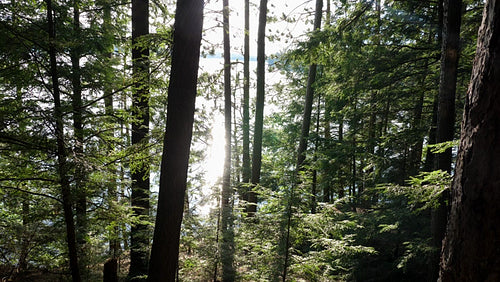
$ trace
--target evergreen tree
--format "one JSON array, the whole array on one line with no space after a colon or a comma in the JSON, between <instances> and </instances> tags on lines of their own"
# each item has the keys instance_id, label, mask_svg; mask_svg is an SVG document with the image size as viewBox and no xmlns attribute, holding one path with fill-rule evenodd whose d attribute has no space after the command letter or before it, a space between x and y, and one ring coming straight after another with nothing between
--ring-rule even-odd
<instances>
[{"instance_id":1,"label":"evergreen tree","mask_svg":"<svg viewBox=\"0 0 500 282\"><path fill-rule=\"evenodd\" d=\"M150 260L148 281L175 281L178 266L179 244L180 231L183 214L188 165L194 115L202 27L203 13L203 1L196 0L177 2L174 28L172 58L167 111L167 118L160 176L160 186L156 221Z\"/></svg>"},{"instance_id":2,"label":"evergreen tree","mask_svg":"<svg viewBox=\"0 0 500 282\"><path fill-rule=\"evenodd\" d=\"M486 1L483 13L483 19L479 32L478 44L470 86L466 99L458 159L452 187L452 206L441 258L440 281L455 281L462 280L487 281L497 279L500 272L498 260L498 250L497 245L500 232L496 219L499 212L498 201L499 197L497 188L499 173L498 157L500 153L500 148L496 139L500 130L498 120L498 116L500 112L499 92L500 71L497 59L500 52L498 37L500 25L500 1Z\"/></svg>"}]
</instances>

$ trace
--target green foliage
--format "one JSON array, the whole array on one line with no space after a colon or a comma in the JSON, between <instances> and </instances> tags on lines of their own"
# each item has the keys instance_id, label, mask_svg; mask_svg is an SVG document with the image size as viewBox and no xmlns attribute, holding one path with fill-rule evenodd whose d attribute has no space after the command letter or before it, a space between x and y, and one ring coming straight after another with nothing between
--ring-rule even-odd
<instances>
[{"instance_id":1,"label":"green foliage","mask_svg":"<svg viewBox=\"0 0 500 282\"><path fill-rule=\"evenodd\" d=\"M422 162L428 159L427 148L433 155L458 146L458 140L429 146L434 102L438 90L440 49L437 2L411 1L333 1L328 25L295 39L284 30L273 30L268 33L269 40L293 43L282 53L272 55L274 63L268 70L280 72L282 81L267 85L266 108L271 109L264 121L261 184L252 188L258 195L258 212L251 219L243 211L246 203L240 198L234 197L235 261L238 281L279 281L283 272L289 210L291 206L288 281L420 281L426 274L432 249L430 245L430 210L438 205L439 196L450 186L452 176L442 171L422 172ZM135 217L129 203L132 172L149 167L153 188L157 186L165 122L172 33L173 1L151 1L152 33L137 44L142 48L150 47L151 74L149 78L151 117L149 141L131 147L129 124L134 120L130 107L133 81L130 58L129 6L119 1L81 1L79 5L85 21L77 38L72 27L72 1L54 1L57 59L64 111L65 147L68 153L68 172L73 198L85 193L87 229L84 237L89 281L100 281L102 263L110 257L120 257L122 271L126 272L130 227L136 224L152 226L154 213ZM46 25L46 8L43 1L3 1L0 5L0 176L0 276L14 278L15 273L35 273L42 269L57 274L55 280L67 280L68 260L57 160ZM220 199L217 191L205 196L207 182L202 170L211 128L210 121L221 109L222 72L201 72L199 78L199 104L196 111L188 191L180 245L179 281L209 281L216 271L220 276L219 212L215 207L207 214L197 213L197 206ZM470 73L482 8L482 1L465 1L457 91L457 129ZM313 63L318 65L311 129L304 172L295 175L296 148L300 130L308 66ZM83 96L84 144L79 144L73 128L73 72L70 57L71 50L79 50ZM240 94L241 80L235 79L234 153L233 186L238 194L251 186L238 182L242 170L238 166L241 139ZM299 14L286 15L280 11L269 14L269 21L311 25L312 9ZM217 45L203 47L213 56ZM80 180L76 168L83 168L85 177ZM76 145L83 145L83 154L75 152ZM149 195L154 208L157 193ZM83 180L83 188L78 192L76 183Z\"/></svg>"}]
</instances>

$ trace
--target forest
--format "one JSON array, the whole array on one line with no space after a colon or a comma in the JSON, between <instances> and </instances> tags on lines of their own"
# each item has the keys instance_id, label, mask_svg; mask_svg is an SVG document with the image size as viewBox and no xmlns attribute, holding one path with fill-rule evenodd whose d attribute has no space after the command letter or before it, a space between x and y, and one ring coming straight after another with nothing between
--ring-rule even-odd
<instances>
[{"instance_id":1,"label":"forest","mask_svg":"<svg viewBox=\"0 0 500 282\"><path fill-rule=\"evenodd\" d=\"M295 1L231 0L0 0L0 280L5 281L441 281L500 281L500 54L500 0L299 0Z\"/></svg>"}]
</instances>

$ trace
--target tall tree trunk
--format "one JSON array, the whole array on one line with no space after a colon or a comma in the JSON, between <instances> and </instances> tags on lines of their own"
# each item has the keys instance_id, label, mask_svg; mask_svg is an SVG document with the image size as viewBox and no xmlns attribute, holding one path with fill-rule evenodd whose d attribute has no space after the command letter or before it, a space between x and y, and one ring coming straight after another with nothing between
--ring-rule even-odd
<instances>
[{"instance_id":1,"label":"tall tree trunk","mask_svg":"<svg viewBox=\"0 0 500 282\"><path fill-rule=\"evenodd\" d=\"M306 89L306 93L301 132L297 154L297 160L295 173L298 174L303 170L303 166L305 159L305 154L309 137L312 109L314 97L314 91L313 86L316 80L317 64L313 63L309 66L308 79ZM294 194L295 194L294 188L295 183L291 186L286 214L287 219L286 224L285 251L282 279L282 281L286 281L289 261L290 235L291 223L293 215ZM314 24L314 31L318 31L321 26L321 22L323 2L322 0L316 0Z\"/></svg>"},{"instance_id":2,"label":"tall tree trunk","mask_svg":"<svg viewBox=\"0 0 500 282\"><path fill-rule=\"evenodd\" d=\"M25 194L27 195L23 195L22 206L22 221L23 231L21 235L20 233L21 239L21 248L19 253L18 268L18 272L21 273L27 269L28 265L28 255L30 251L30 236L32 231L28 229L30 224L30 219L29 221L30 213L30 194Z\"/></svg>"},{"instance_id":3,"label":"tall tree trunk","mask_svg":"<svg viewBox=\"0 0 500 282\"><path fill-rule=\"evenodd\" d=\"M338 167L337 173L337 177L339 180L338 198L342 198L346 195L344 190L345 186L344 175L342 168ZM341 146L343 146L344 140L343 136L344 134L344 120L343 113L340 113L340 117L338 123L338 141Z\"/></svg>"},{"instance_id":4,"label":"tall tree trunk","mask_svg":"<svg viewBox=\"0 0 500 282\"><path fill-rule=\"evenodd\" d=\"M321 97L322 96L318 95L317 109L316 116L316 127L315 131L316 137L314 141L314 148L313 163L317 163L317 155L319 144L320 119L321 103ZM317 182L318 170L315 168L313 168L312 173L311 196L311 201L310 205L311 209L311 214L312 214L316 213L317 197L317 192L318 180Z\"/></svg>"},{"instance_id":5,"label":"tall tree trunk","mask_svg":"<svg viewBox=\"0 0 500 282\"><path fill-rule=\"evenodd\" d=\"M314 90L313 86L316 81L317 65L316 63L312 63L309 67L308 78L306 88L306 92L301 132L297 154L297 159L296 170L299 171L303 169L302 167L304 163L306 157L305 152L306 152L309 135L310 126L312 109L314 97ZM315 9L314 30L315 31L319 30L321 26L321 22L323 2L322 0L317 0Z\"/></svg>"},{"instance_id":6,"label":"tall tree trunk","mask_svg":"<svg viewBox=\"0 0 500 282\"><path fill-rule=\"evenodd\" d=\"M105 114L108 122L111 124L108 129L111 138L115 138L115 124L112 123L112 117L114 113L113 98L113 92L112 83L113 79L112 72L108 69L105 73L105 82L103 94L105 109ZM111 70L112 64L113 33L110 27L112 19L111 14L111 7L109 3L104 1L101 5L103 12L103 32L105 39L105 46L106 52L105 54L107 65ZM112 179L108 189L108 208L113 210L115 201L118 202L118 184L115 179L119 179L120 177L119 172L116 166L111 165L110 169L113 179ZM120 251L119 226L115 225L110 233L112 239L109 241L109 251L112 259L117 257L117 256ZM115 150L115 146L111 143L108 148L111 152ZM111 220L116 221L116 216ZM111 267L110 270L115 269Z\"/></svg>"},{"instance_id":7,"label":"tall tree trunk","mask_svg":"<svg viewBox=\"0 0 500 282\"><path fill-rule=\"evenodd\" d=\"M142 146L145 155L149 153L147 148L149 128L149 49L145 44L144 37L149 34L149 0L132 0L132 64L134 84L132 102L132 113L134 117L132 124L132 137L131 135L132 146ZM148 224L136 223L131 228L130 263L129 278L146 275L148 270L148 253L149 239ZM132 184L131 204L135 215L145 221L149 215L149 188L150 184L149 175L149 164L148 157L144 160L140 160L140 165L131 172Z\"/></svg>"},{"instance_id":8,"label":"tall tree trunk","mask_svg":"<svg viewBox=\"0 0 500 282\"><path fill-rule=\"evenodd\" d=\"M262 159L262 145L263 123L263 119L265 96L265 63L266 59L265 54L265 32L267 20L267 0L261 0L259 10L259 22L257 44L257 82L256 105L254 132L254 138L252 156L252 162L251 181L253 188L260 183L261 165ZM249 191L248 198L249 205L247 209L249 216L253 216L257 208L257 197L255 191Z\"/></svg>"},{"instance_id":9,"label":"tall tree trunk","mask_svg":"<svg viewBox=\"0 0 500 282\"><path fill-rule=\"evenodd\" d=\"M87 206L87 200L85 188L85 175L83 157L84 159L83 144L84 140L83 123L83 109L82 96L81 73L80 61L81 55L80 44L76 43L70 52L72 70L71 79L73 90L72 102L73 118L73 124L75 143L74 147L75 161L75 168L74 180L76 192L76 232L80 263L80 273L85 276L87 260L86 251L87 216L86 212ZM79 0L73 0L73 37L75 41L81 36L80 27L80 17Z\"/></svg>"},{"instance_id":10,"label":"tall tree trunk","mask_svg":"<svg viewBox=\"0 0 500 282\"><path fill-rule=\"evenodd\" d=\"M148 277L149 281L175 281L177 271L179 248L180 231L183 213L189 156L194 116L198 69L199 65L200 48L203 16L203 0L185 0L177 2L174 28L172 58L168 94L167 119L160 175L160 185L157 214Z\"/></svg>"},{"instance_id":11,"label":"tall tree trunk","mask_svg":"<svg viewBox=\"0 0 500 282\"><path fill-rule=\"evenodd\" d=\"M331 106L325 96L324 101L324 137L326 142L330 142L331 136ZM328 204L331 200L332 189L331 185L323 185L323 197L322 201ZM327 28L331 26L331 0L326 0L326 10L325 25Z\"/></svg>"},{"instance_id":12,"label":"tall tree trunk","mask_svg":"<svg viewBox=\"0 0 500 282\"><path fill-rule=\"evenodd\" d=\"M431 145L436 144L437 118L438 120L438 106L439 94L436 94L433 100L433 108L432 113L431 124L429 130L429 139L428 144ZM443 6L443 0L438 0L436 5L437 5L436 9L438 16L437 15L438 21L436 30L437 40L437 44L439 48L441 48L442 42L443 20L444 15ZM426 158L424 163L423 170L428 172L434 170L435 166L435 155L432 151L430 147L426 151Z\"/></svg>"},{"instance_id":13,"label":"tall tree trunk","mask_svg":"<svg viewBox=\"0 0 500 282\"><path fill-rule=\"evenodd\" d=\"M243 81L244 85L243 90L243 118L242 122L243 140L242 163L242 182L247 185L243 189L243 200L248 201L248 183L250 183L251 174L250 155L250 124L249 107L250 85L250 54L249 27L250 29L249 12L250 9L249 4L249 0L245 0L245 9L244 13L245 21L244 44L244 62Z\"/></svg>"},{"instance_id":14,"label":"tall tree trunk","mask_svg":"<svg viewBox=\"0 0 500 282\"><path fill-rule=\"evenodd\" d=\"M47 8L47 17L49 41L50 70L52 86L52 92L54 100L54 111L55 129L57 148L56 152L58 165L59 182L61 187L62 202L66 227L66 236L71 273L73 282L81 282L80 272L78 264L78 258L76 242L75 227L72 208L73 204L70 188L70 182L68 172L67 154L65 144L64 132L63 111L61 105L61 99L59 86L55 44L56 37L55 26L53 18L52 0L45 0Z\"/></svg>"},{"instance_id":15,"label":"tall tree trunk","mask_svg":"<svg viewBox=\"0 0 500 282\"><path fill-rule=\"evenodd\" d=\"M459 46L462 5L462 0L445 0L444 5L444 23L440 79L438 108L437 139L437 143L439 143L453 140L455 129L455 97L459 56ZM451 148L442 153L437 155L437 169L450 172L452 155Z\"/></svg>"},{"instance_id":16,"label":"tall tree trunk","mask_svg":"<svg viewBox=\"0 0 500 282\"><path fill-rule=\"evenodd\" d=\"M500 250L499 246L500 228L498 221L500 214L500 192L499 188L500 180L500 62L500 0L487 0L484 8L482 25L479 31L478 45L464 111L461 140L452 190L452 205L441 257L440 281L500 281Z\"/></svg>"},{"instance_id":17,"label":"tall tree trunk","mask_svg":"<svg viewBox=\"0 0 500 282\"><path fill-rule=\"evenodd\" d=\"M438 115L436 137L436 142L439 143L453 140L455 125L455 98L458 64L460 31L462 7L462 0L444 0L444 9L442 43L442 50L438 108ZM440 205L431 212L431 228L433 241L433 245L436 249L431 263L431 268L432 280L436 280L439 270L439 252L445 233L448 210L446 203L449 199L449 190L445 190L440 197ZM451 173L451 166L452 156L451 147L443 153L436 155L437 161L437 166L436 168Z\"/></svg>"},{"instance_id":18,"label":"tall tree trunk","mask_svg":"<svg viewBox=\"0 0 500 282\"><path fill-rule=\"evenodd\" d=\"M232 209L231 200L232 196L231 179L231 143L232 139L231 122L232 107L231 96L231 55L229 33L229 9L228 0L223 0L223 34L224 56L224 106L225 128L225 153L222 188L221 199L221 206L222 212L221 222L222 240L220 249L221 253L222 273L222 281L235 281L234 256L234 235L232 223Z\"/></svg>"}]
</instances>

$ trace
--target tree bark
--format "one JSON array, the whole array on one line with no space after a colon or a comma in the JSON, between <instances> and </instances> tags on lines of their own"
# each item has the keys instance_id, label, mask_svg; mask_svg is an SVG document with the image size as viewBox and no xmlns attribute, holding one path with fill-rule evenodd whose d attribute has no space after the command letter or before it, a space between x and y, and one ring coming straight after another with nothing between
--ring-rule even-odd
<instances>
[{"instance_id":1,"label":"tree bark","mask_svg":"<svg viewBox=\"0 0 500 282\"><path fill-rule=\"evenodd\" d=\"M222 281L235 281L234 256L234 238L232 222L232 209L231 200L232 196L231 181L231 139L232 135L231 126L231 113L232 109L231 94L231 55L229 33L229 9L228 0L223 0L223 34L224 56L224 106L225 128L225 153L221 199L221 223L222 241L220 245L222 269Z\"/></svg>"},{"instance_id":2,"label":"tree bark","mask_svg":"<svg viewBox=\"0 0 500 282\"><path fill-rule=\"evenodd\" d=\"M183 213L189 156L194 116L195 104L203 15L203 0L185 0L178 1L175 17L171 70L168 94L167 118L160 176L160 185L157 214L148 277L148 281L175 281L177 271L179 248L180 231Z\"/></svg>"},{"instance_id":3,"label":"tree bark","mask_svg":"<svg viewBox=\"0 0 500 282\"><path fill-rule=\"evenodd\" d=\"M317 67L317 63L312 63L309 67L308 78L307 80L305 100L303 116L303 120L301 128L301 132L297 154L297 158L296 171L301 171L306 157L305 153L307 148L311 119L312 108L314 97L314 89L313 87L316 80ZM317 0L315 9L314 30L315 31L319 30L321 26L321 22L323 2L322 0Z\"/></svg>"},{"instance_id":4,"label":"tree bark","mask_svg":"<svg viewBox=\"0 0 500 282\"><path fill-rule=\"evenodd\" d=\"M262 145L263 123L263 118L265 98L265 31L267 20L267 0L260 0L259 22L257 44L257 82L256 105L253 148L252 155L252 162L251 181L253 188L260 183L260 177L262 161ZM249 205L247 209L248 215L252 217L255 213L257 208L257 197L255 191L249 191L248 199Z\"/></svg>"},{"instance_id":5,"label":"tree bark","mask_svg":"<svg viewBox=\"0 0 500 282\"><path fill-rule=\"evenodd\" d=\"M133 84L132 113L134 120L132 123L132 137L131 135L132 146L141 146L148 143L149 123L149 48L144 45L144 36L149 34L149 0L132 0L132 65L134 85ZM140 164L131 172L132 184L131 204L135 215L143 221L149 216L149 188L150 184L149 175L149 156L144 159L139 160ZM147 224L137 223L131 227L130 263L129 278L146 275L148 270L148 263L149 229ZM145 148L143 153L148 155L148 149Z\"/></svg>"},{"instance_id":6,"label":"tree bark","mask_svg":"<svg viewBox=\"0 0 500 282\"><path fill-rule=\"evenodd\" d=\"M250 183L251 174L250 153L250 122L249 107L250 85L250 73L249 69L250 63L250 47L249 34L250 30L249 11L250 9L249 4L249 0L245 0L245 8L244 12L245 22L244 45L244 61L243 80L244 84L243 91L243 118L242 123L243 139L242 162L242 182L244 185L242 188L242 198L244 201L248 201L248 183ZM248 213L248 204L245 209Z\"/></svg>"},{"instance_id":7,"label":"tree bark","mask_svg":"<svg viewBox=\"0 0 500 282\"><path fill-rule=\"evenodd\" d=\"M57 67L55 43L56 37L55 26L53 18L52 0L45 0L47 8L47 18L49 41L50 70L52 86L52 92L54 100L54 111L55 129L57 148L56 152L58 165L59 182L61 189L62 200L64 216L66 227L66 237L68 248L68 252L70 264L70 269L73 282L80 282L81 280L79 268L76 241L75 227L72 207L73 205L70 188L70 182L68 172L67 154L65 144L64 132L63 113L61 105L61 98L58 78L58 71Z\"/></svg>"},{"instance_id":8,"label":"tree bark","mask_svg":"<svg viewBox=\"0 0 500 282\"><path fill-rule=\"evenodd\" d=\"M441 65L439 93L438 110L437 137L437 143L439 143L453 140L455 129L455 99L457 76L459 56L460 31L462 7L462 0L446 0L444 3L444 14L443 37ZM437 169L450 172L451 168L452 154L450 147L446 152L437 155Z\"/></svg>"},{"instance_id":9,"label":"tree bark","mask_svg":"<svg viewBox=\"0 0 500 282\"><path fill-rule=\"evenodd\" d=\"M84 126L83 115L82 88L81 79L81 66L80 68L81 49L80 44L75 43L75 46L71 49L70 53L72 69L71 80L73 91L72 101L73 119L73 125L75 142L74 149L75 159L75 166L74 179L76 194L76 232L80 263L80 272L85 278L85 273L87 261L86 250L87 216L86 212L87 206L87 200L85 188L85 172L83 163L84 153L83 149L84 137L83 124ZM81 36L80 27L80 17L79 0L73 0L73 37L75 41Z\"/></svg>"},{"instance_id":10,"label":"tree bark","mask_svg":"<svg viewBox=\"0 0 500 282\"><path fill-rule=\"evenodd\" d=\"M444 0L444 17L442 40L442 50L438 108L438 115L436 135L436 143L439 143L453 140L455 128L455 97L458 65L460 32L462 5L462 0ZM448 210L446 203L449 199L449 190L445 190L440 197L440 205L431 212L431 229L433 241L433 245L436 249L431 264L432 268L431 273L433 275L432 280L436 280L438 273L439 252L445 233ZM435 168L451 173L452 152L450 147L443 153L436 155L437 167Z\"/></svg>"},{"instance_id":11,"label":"tree bark","mask_svg":"<svg viewBox=\"0 0 500 282\"><path fill-rule=\"evenodd\" d=\"M440 281L500 281L500 226L497 221L500 216L500 189L500 124L499 120L500 112L500 0L488 0L485 5L482 24L479 32L478 45L465 105L460 147L452 190L452 206L441 258Z\"/></svg>"}]
</instances>

